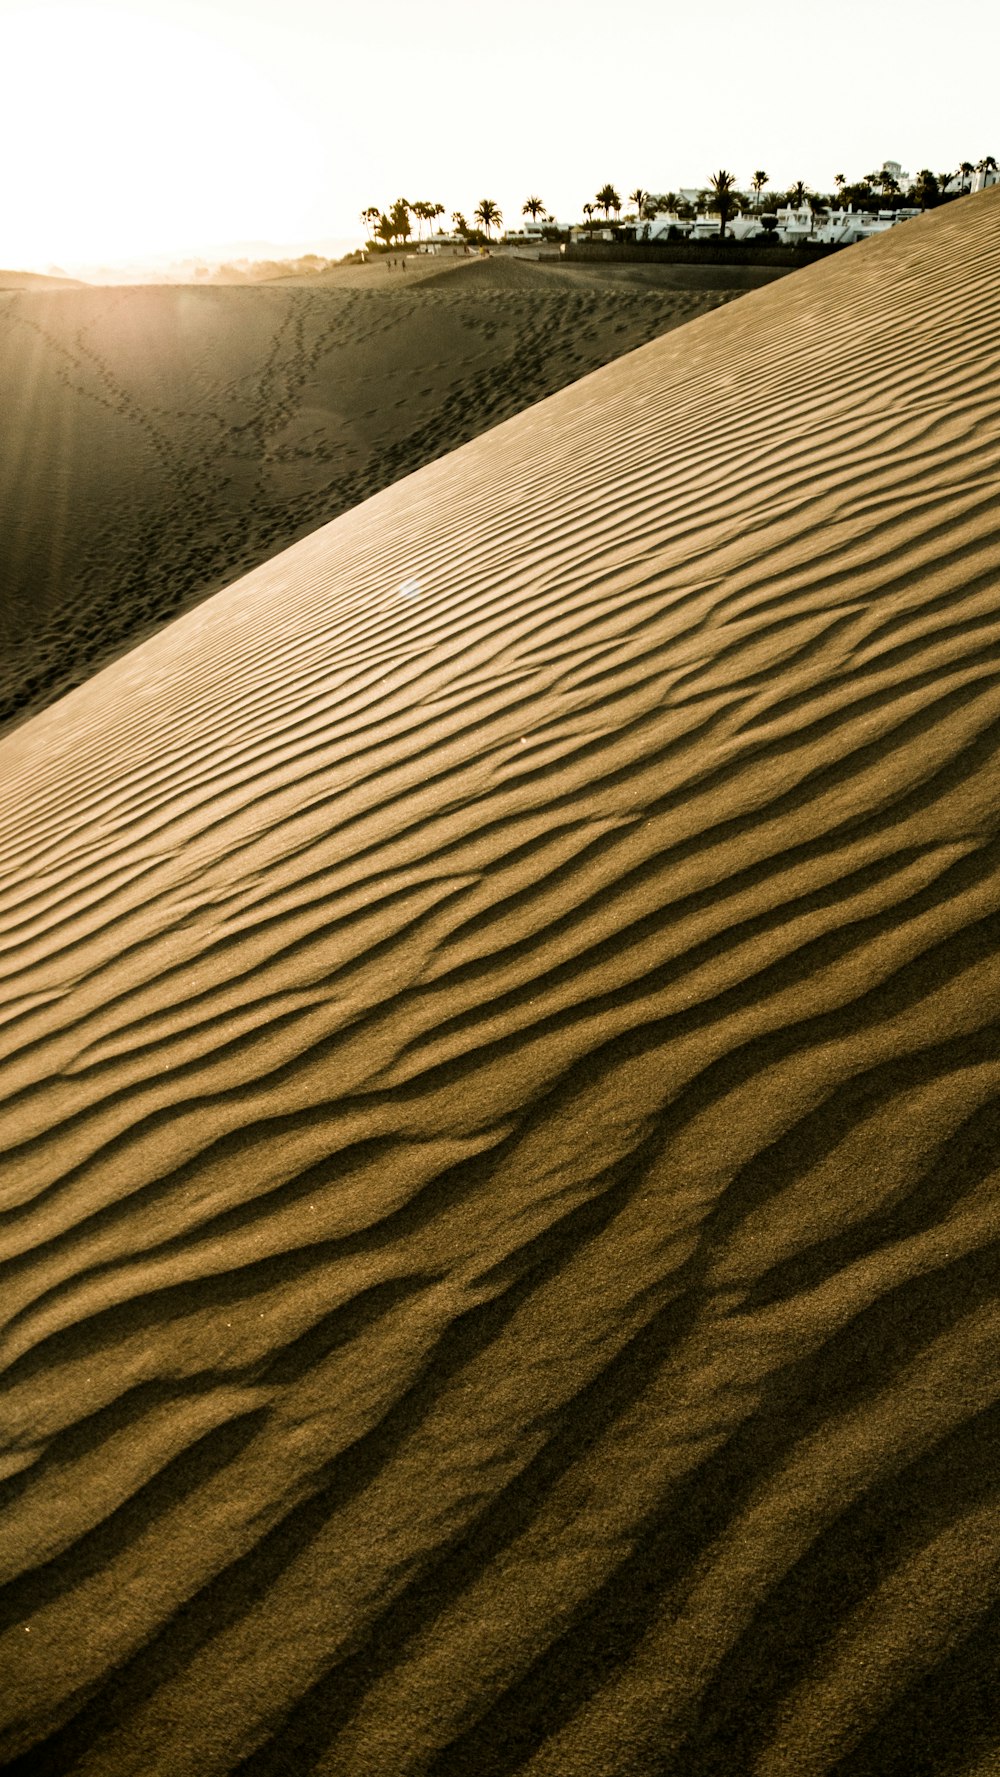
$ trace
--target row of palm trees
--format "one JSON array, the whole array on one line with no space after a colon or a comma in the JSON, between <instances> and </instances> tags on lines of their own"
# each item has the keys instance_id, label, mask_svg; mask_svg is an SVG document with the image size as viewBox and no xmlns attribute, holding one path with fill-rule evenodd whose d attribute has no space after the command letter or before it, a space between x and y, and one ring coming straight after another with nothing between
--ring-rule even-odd
<instances>
[{"instance_id":1,"label":"row of palm trees","mask_svg":"<svg viewBox=\"0 0 1000 1777\"><path fill-rule=\"evenodd\" d=\"M931 207L945 198L948 186L959 179L959 193L949 195L962 195L970 191L974 173L998 170L995 156L985 156L978 162L963 161L956 169L935 174L930 168L921 169L905 194L896 178L886 168L863 175L861 179L849 185L843 173L836 174L834 179L838 200L863 204L876 191L891 205L895 201L913 199L924 208Z\"/></svg>"},{"instance_id":2,"label":"row of palm trees","mask_svg":"<svg viewBox=\"0 0 1000 1777\"><path fill-rule=\"evenodd\" d=\"M423 222L431 224L446 213L444 205L438 202L419 200L413 202L400 196L386 213L373 204L361 212L361 220L371 241L377 241L390 248L406 242L412 234L411 217L418 223L418 242L422 237ZM473 212L474 220L487 239L492 239L492 230L501 228L503 220L502 212L493 200L484 197ZM546 212L541 198L532 195L524 205L521 213L535 219ZM455 232L468 238L473 232L461 211L452 212L451 220Z\"/></svg>"},{"instance_id":3,"label":"row of palm trees","mask_svg":"<svg viewBox=\"0 0 1000 1777\"><path fill-rule=\"evenodd\" d=\"M976 164L964 160L955 171L936 174L923 168L905 194L895 176L885 167L849 184L844 173L835 174L836 202L864 207L878 191L887 202L915 200L925 209L944 199L949 185L958 177L960 194L968 191L975 172L997 172L997 162L993 156L985 156ZM763 168L755 170L750 181L751 200L738 188L735 175L723 167L713 174L700 198L719 218L719 234L723 237L730 216L744 208L760 210L770 175ZM684 209L677 193L655 195L638 186L628 194L628 202L635 206L637 220L653 220L659 213ZM606 220L613 209L619 218L623 200L610 182L600 189L592 202L582 205L586 226L593 228L597 209L603 210ZM771 194L773 202L783 200L797 208L815 194L800 178L783 195Z\"/></svg>"},{"instance_id":4,"label":"row of palm trees","mask_svg":"<svg viewBox=\"0 0 1000 1777\"><path fill-rule=\"evenodd\" d=\"M905 194L893 174L884 168L850 183L842 172L835 175L836 203L864 207L878 191L886 202L912 200L927 208L944 199L949 185L958 177L961 194L969 190L974 173L997 170L996 158L988 155L975 164L964 160L955 171L937 174L923 168ZM411 219L417 223L419 241L425 223L431 226L446 212L443 204L426 200L411 201L400 196L385 213L376 205L368 206L360 215L370 239L390 248L406 242L412 234ZM747 207L760 210L770 176L765 169L755 169L749 184L752 198L738 188L734 173L722 167L712 174L701 197L719 217L719 233L724 236L729 217ZM472 213L476 229L471 228L461 211L451 213L453 231L467 239L479 230L488 242L503 223L503 214L494 200L483 198ZM640 222L684 206L676 193L654 194L638 185L627 197ZM607 222L612 212L620 219L623 198L609 181L582 207L586 226L592 229L599 209ZM800 179L780 196L797 208L816 194ZM542 198L532 194L523 204L521 214L535 221L548 215Z\"/></svg>"},{"instance_id":5,"label":"row of palm trees","mask_svg":"<svg viewBox=\"0 0 1000 1777\"><path fill-rule=\"evenodd\" d=\"M379 240L388 248L409 238L411 231L411 217L418 222L418 236L425 222L433 225L437 218L445 214L444 204L427 200L410 201L400 196L385 213L376 205L369 205L361 214L361 219L370 240Z\"/></svg>"},{"instance_id":6,"label":"row of palm trees","mask_svg":"<svg viewBox=\"0 0 1000 1777\"><path fill-rule=\"evenodd\" d=\"M738 200L734 176L725 169L721 169L711 176L705 197L711 193L714 199L712 206L720 215L720 234L724 234L726 223ZM638 185L628 196L627 201L634 206L638 220L651 220L664 211L671 211L678 207L680 201L675 193L655 195ZM593 201L582 205L586 226L592 229L597 209L603 209L605 220L609 219L612 209L619 218L623 200L613 184L607 183L597 193ZM758 194L768 180L767 172L754 173L753 188Z\"/></svg>"}]
</instances>

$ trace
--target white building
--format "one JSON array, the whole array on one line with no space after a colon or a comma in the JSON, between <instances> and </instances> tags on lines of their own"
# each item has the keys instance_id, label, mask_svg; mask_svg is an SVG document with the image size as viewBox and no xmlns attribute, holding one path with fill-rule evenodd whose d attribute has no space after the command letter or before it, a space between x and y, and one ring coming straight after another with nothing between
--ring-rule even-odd
<instances>
[{"instance_id":1,"label":"white building","mask_svg":"<svg viewBox=\"0 0 1000 1777\"><path fill-rule=\"evenodd\" d=\"M555 220L551 215L536 221L527 216L518 228L505 231L503 239L507 244L518 245L537 245L543 243L545 231L555 229L564 234L572 225Z\"/></svg>"},{"instance_id":2,"label":"white building","mask_svg":"<svg viewBox=\"0 0 1000 1777\"><path fill-rule=\"evenodd\" d=\"M826 209L815 212L807 204L798 208L787 206L778 209L778 236L786 244L850 245L874 235L883 233L895 226L920 215L919 208L905 207L894 209L884 208L875 213L851 207Z\"/></svg>"},{"instance_id":3,"label":"white building","mask_svg":"<svg viewBox=\"0 0 1000 1777\"><path fill-rule=\"evenodd\" d=\"M1000 182L1000 174L995 167L981 165L965 175L956 171L941 188L943 194L950 196L961 195L979 191Z\"/></svg>"},{"instance_id":4,"label":"white building","mask_svg":"<svg viewBox=\"0 0 1000 1777\"><path fill-rule=\"evenodd\" d=\"M764 229L764 217L756 210L732 215L727 221L725 238L734 242L749 241L769 234L785 245L849 245L883 232L921 214L919 207L882 208L877 212L849 207L816 207L807 199L800 205L784 204L768 214L771 229ZM703 210L692 217L682 217L674 210L626 227L624 237L639 242L666 242L673 229L675 241L679 235L696 242L719 239L719 213ZM589 229L574 227L569 234L572 241L615 240L617 232L606 226ZM881 170L902 188L912 178L896 161L885 161ZM977 172L975 190L1000 181L1000 173L994 169ZM684 191L678 193L679 200L698 199L706 194Z\"/></svg>"},{"instance_id":5,"label":"white building","mask_svg":"<svg viewBox=\"0 0 1000 1777\"><path fill-rule=\"evenodd\" d=\"M817 218L809 201L804 201L800 206L787 205L778 207L775 213L778 220L777 234L784 244L800 244L815 237Z\"/></svg>"},{"instance_id":6,"label":"white building","mask_svg":"<svg viewBox=\"0 0 1000 1777\"><path fill-rule=\"evenodd\" d=\"M625 238L626 231L613 227L609 224L596 224L589 228L585 225L572 225L568 227L569 240L573 244L579 242L598 241L613 242L617 238ZM640 233L636 238L642 238Z\"/></svg>"},{"instance_id":7,"label":"white building","mask_svg":"<svg viewBox=\"0 0 1000 1777\"><path fill-rule=\"evenodd\" d=\"M692 219L681 219L675 211L658 213L655 217L644 221L636 227L636 240L641 241L665 241L672 227L687 235L693 227Z\"/></svg>"},{"instance_id":8,"label":"white building","mask_svg":"<svg viewBox=\"0 0 1000 1777\"><path fill-rule=\"evenodd\" d=\"M720 225L719 214L703 211L697 214L692 221L687 224L686 231L688 238L694 241L702 241L719 237ZM731 227L731 219L727 224L727 236Z\"/></svg>"}]
</instances>

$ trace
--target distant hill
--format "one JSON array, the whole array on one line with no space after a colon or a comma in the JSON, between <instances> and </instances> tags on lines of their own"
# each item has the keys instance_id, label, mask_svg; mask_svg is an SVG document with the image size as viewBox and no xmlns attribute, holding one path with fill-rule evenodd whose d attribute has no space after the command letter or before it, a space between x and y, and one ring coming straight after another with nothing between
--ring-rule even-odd
<instances>
[{"instance_id":1,"label":"distant hill","mask_svg":"<svg viewBox=\"0 0 1000 1777\"><path fill-rule=\"evenodd\" d=\"M285 260L241 260L199 270L192 281L216 285L263 283L280 279L313 277L334 268L339 262L312 254Z\"/></svg>"},{"instance_id":2,"label":"distant hill","mask_svg":"<svg viewBox=\"0 0 1000 1777\"><path fill-rule=\"evenodd\" d=\"M81 280L45 274L38 274L21 271L0 269L0 289L30 289L81 288L85 287Z\"/></svg>"}]
</instances>

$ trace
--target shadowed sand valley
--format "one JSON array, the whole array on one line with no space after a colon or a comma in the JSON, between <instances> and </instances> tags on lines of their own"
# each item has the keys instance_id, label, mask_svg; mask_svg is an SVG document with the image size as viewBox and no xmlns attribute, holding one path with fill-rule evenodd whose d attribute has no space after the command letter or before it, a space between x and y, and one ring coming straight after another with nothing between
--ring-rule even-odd
<instances>
[{"instance_id":1,"label":"shadowed sand valley","mask_svg":"<svg viewBox=\"0 0 1000 1777\"><path fill-rule=\"evenodd\" d=\"M0 726L52 700L126 646L340 512L610 359L728 300L746 280L773 274L665 267L655 274L500 259L469 261L410 258L406 272L382 262L252 288L182 286L44 289L42 278L0 293L0 563Z\"/></svg>"},{"instance_id":2,"label":"shadowed sand valley","mask_svg":"<svg viewBox=\"0 0 1000 1777\"><path fill-rule=\"evenodd\" d=\"M693 320L399 480L200 604L0 740L0 1102L3 1419L0 1758L23 1777L298 1777L985 1777L999 1768L1000 1488L1000 846L999 192L990 190ZM250 432L244 477L269 448L287 498L304 500L294 451Z\"/></svg>"}]
</instances>

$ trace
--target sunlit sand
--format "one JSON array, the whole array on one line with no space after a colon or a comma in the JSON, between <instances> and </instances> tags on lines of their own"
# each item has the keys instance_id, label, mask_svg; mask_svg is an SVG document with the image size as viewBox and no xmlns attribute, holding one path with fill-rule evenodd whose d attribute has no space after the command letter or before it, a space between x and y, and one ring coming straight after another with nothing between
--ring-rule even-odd
<instances>
[{"instance_id":1,"label":"sunlit sand","mask_svg":"<svg viewBox=\"0 0 1000 1777\"><path fill-rule=\"evenodd\" d=\"M996 347L1000 193L990 190L694 319L396 481L208 598L0 740L4 1456L0 1751L20 1773L370 1777L866 1776L997 1769L998 1405L1000 746L1000 368ZM316 515L301 467L309 430L284 431L247 415L246 486L272 461L266 509ZM174 538L241 554L176 427ZM452 375L446 306L423 352L437 393ZM567 355L580 327L541 334L532 350ZM220 340L219 388L238 414L237 374ZM97 359L69 373L100 389ZM264 326L296 312L276 294Z\"/></svg>"},{"instance_id":2,"label":"sunlit sand","mask_svg":"<svg viewBox=\"0 0 1000 1777\"><path fill-rule=\"evenodd\" d=\"M0 405L5 433L0 469L0 727L55 699L125 648L342 511L600 364L716 306L737 292L721 276L703 270L700 288L664 267L653 284L582 266L572 271L534 261L460 260L393 256L395 265L380 261L259 287L137 287L46 290L41 278L0 296Z\"/></svg>"}]
</instances>

